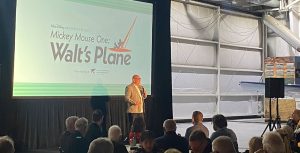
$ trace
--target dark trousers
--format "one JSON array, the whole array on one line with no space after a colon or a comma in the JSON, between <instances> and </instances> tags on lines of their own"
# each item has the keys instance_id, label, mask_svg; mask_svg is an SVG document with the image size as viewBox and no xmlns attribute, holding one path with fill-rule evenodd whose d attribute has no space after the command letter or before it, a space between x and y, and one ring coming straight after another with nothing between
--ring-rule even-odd
<instances>
[{"instance_id":1,"label":"dark trousers","mask_svg":"<svg viewBox=\"0 0 300 153\"><path fill-rule=\"evenodd\" d=\"M138 117L142 117L144 120L144 113L128 113L129 124L130 128L128 129L131 129L134 119Z\"/></svg>"}]
</instances>

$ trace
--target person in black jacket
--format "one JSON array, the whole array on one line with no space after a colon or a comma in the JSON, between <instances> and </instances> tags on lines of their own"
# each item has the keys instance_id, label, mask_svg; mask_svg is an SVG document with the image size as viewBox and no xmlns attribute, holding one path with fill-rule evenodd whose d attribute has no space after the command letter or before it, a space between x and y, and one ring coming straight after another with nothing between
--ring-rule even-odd
<instances>
[{"instance_id":1,"label":"person in black jacket","mask_svg":"<svg viewBox=\"0 0 300 153\"><path fill-rule=\"evenodd\" d=\"M133 153L157 153L159 152L157 148L155 148L154 143L154 141L155 137L153 132L148 130L146 130L141 133L141 148L139 148Z\"/></svg>"},{"instance_id":2,"label":"person in black jacket","mask_svg":"<svg viewBox=\"0 0 300 153\"><path fill-rule=\"evenodd\" d=\"M93 112L92 121L92 123L90 123L86 134L86 138L88 142L89 143L93 141L93 140L98 138L101 137L105 137L107 136L105 128L104 130L101 125L103 121L104 116L101 110L99 109L98 109Z\"/></svg>"},{"instance_id":3,"label":"person in black jacket","mask_svg":"<svg viewBox=\"0 0 300 153\"><path fill-rule=\"evenodd\" d=\"M189 138L189 144L191 148L192 152L193 153L211 153L212 151L212 143L210 139L206 137L206 135L203 131L199 130L196 130L192 132Z\"/></svg>"},{"instance_id":4,"label":"person in black jacket","mask_svg":"<svg viewBox=\"0 0 300 153\"><path fill-rule=\"evenodd\" d=\"M65 120L66 131L62 134L62 135L60 139L60 148L61 152L68 153L72 153L69 150L70 146L69 148L71 137L71 136L75 131L75 123L78 118L77 116L71 116L69 117Z\"/></svg>"},{"instance_id":5,"label":"person in black jacket","mask_svg":"<svg viewBox=\"0 0 300 153\"><path fill-rule=\"evenodd\" d=\"M128 152L124 144L120 142L120 139L122 134L121 129L120 127L116 125L113 125L109 128L108 133L108 138L112 141L114 148L114 153L128 153Z\"/></svg>"},{"instance_id":6,"label":"person in black jacket","mask_svg":"<svg viewBox=\"0 0 300 153\"><path fill-rule=\"evenodd\" d=\"M183 153L189 153L189 146L188 141L184 138L176 134L176 123L175 121L171 119L168 119L164 121L163 125L165 132L165 134L164 135L156 139L155 140L155 146L160 150L164 150L164 151L170 148L174 148L177 149Z\"/></svg>"},{"instance_id":7,"label":"person in black jacket","mask_svg":"<svg viewBox=\"0 0 300 153\"><path fill-rule=\"evenodd\" d=\"M88 120L85 118L83 117L76 120L75 125L75 132L71 134L71 136L69 148L70 153L87 153L89 145L89 144L85 137L86 131L88 124Z\"/></svg>"}]
</instances>

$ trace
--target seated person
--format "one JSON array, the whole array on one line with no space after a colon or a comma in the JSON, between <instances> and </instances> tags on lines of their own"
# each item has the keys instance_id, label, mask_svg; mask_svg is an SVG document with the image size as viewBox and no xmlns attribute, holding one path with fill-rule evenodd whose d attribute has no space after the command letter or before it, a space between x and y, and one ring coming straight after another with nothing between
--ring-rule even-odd
<instances>
[{"instance_id":1,"label":"seated person","mask_svg":"<svg viewBox=\"0 0 300 153\"><path fill-rule=\"evenodd\" d=\"M141 143L141 148L139 148L134 152L137 153L157 153L157 151L154 147L154 141L155 137L153 133L154 132L152 132L148 130L147 130L141 133L141 140L140 145Z\"/></svg>"},{"instance_id":2,"label":"seated person","mask_svg":"<svg viewBox=\"0 0 300 153\"><path fill-rule=\"evenodd\" d=\"M69 141L70 143L71 134L75 132L75 123L78 118L77 116L72 116L68 117L65 121L66 130L62 135L60 141L60 148L61 152L68 153L70 153L69 148L68 144L69 145L70 144Z\"/></svg>"},{"instance_id":3,"label":"seated person","mask_svg":"<svg viewBox=\"0 0 300 153\"><path fill-rule=\"evenodd\" d=\"M184 138L176 134L176 123L175 121L171 119L168 119L164 121L163 126L165 133L164 135L160 137L155 139L155 145L157 148L157 149L165 151L166 150L170 148L174 148L184 153L189 153L189 148L188 141Z\"/></svg>"},{"instance_id":4,"label":"seated person","mask_svg":"<svg viewBox=\"0 0 300 153\"><path fill-rule=\"evenodd\" d=\"M114 153L128 153L128 152L124 144L121 143L120 140L122 133L120 127L116 125L114 125L110 127L108 131L108 137L112 142L114 146Z\"/></svg>"},{"instance_id":5,"label":"seated person","mask_svg":"<svg viewBox=\"0 0 300 153\"><path fill-rule=\"evenodd\" d=\"M203 125L202 120L203 122L203 114L199 111L194 111L192 116L192 120L193 126L192 126L188 128L187 129L185 133L185 137L188 141L189 139L189 137L192 131L196 130L200 130L204 132L207 138L208 136L209 138L209 131L207 127Z\"/></svg>"},{"instance_id":6,"label":"seated person","mask_svg":"<svg viewBox=\"0 0 300 153\"><path fill-rule=\"evenodd\" d=\"M86 153L88 149L89 144L85 138L87 128L88 124L88 120L86 118L82 117L82 118L77 119L75 123L75 132L71 134L70 142L69 147L69 149L70 153Z\"/></svg>"},{"instance_id":7,"label":"seated person","mask_svg":"<svg viewBox=\"0 0 300 153\"><path fill-rule=\"evenodd\" d=\"M102 124L104 116L101 110L99 109L98 109L94 111L92 117L92 123L89 124L88 129L86 134L86 138L88 142L89 143L95 139L101 137L105 137L107 136L106 131L106 130L102 128Z\"/></svg>"},{"instance_id":8,"label":"seated person","mask_svg":"<svg viewBox=\"0 0 300 153\"><path fill-rule=\"evenodd\" d=\"M94 140L93 140L90 145L87 153L112 153L114 152L114 148L113 144L110 139L106 138L98 138Z\"/></svg>"},{"instance_id":9,"label":"seated person","mask_svg":"<svg viewBox=\"0 0 300 153\"><path fill-rule=\"evenodd\" d=\"M211 153L212 149L212 143L210 139L206 137L205 133L203 131L199 130L196 130L192 132L189 138L189 144L191 148L192 152L193 153Z\"/></svg>"},{"instance_id":10,"label":"seated person","mask_svg":"<svg viewBox=\"0 0 300 153\"><path fill-rule=\"evenodd\" d=\"M171 148L167 150L163 153L182 153L182 152L174 148Z\"/></svg>"},{"instance_id":11,"label":"seated person","mask_svg":"<svg viewBox=\"0 0 300 153\"><path fill-rule=\"evenodd\" d=\"M236 134L233 131L233 130L227 128L227 122L226 118L222 115L220 114L216 114L218 115L214 115L212 119L213 125L213 129L215 130L210 137L211 141L215 141L213 140L220 136L227 136L232 139L232 141L235 147L235 149L238 153L238 146Z\"/></svg>"},{"instance_id":12,"label":"seated person","mask_svg":"<svg viewBox=\"0 0 300 153\"><path fill-rule=\"evenodd\" d=\"M282 139L278 132L274 131L270 132L268 132L264 134L262 142L263 146L263 150L268 153L285 153L285 147Z\"/></svg>"},{"instance_id":13,"label":"seated person","mask_svg":"<svg viewBox=\"0 0 300 153\"><path fill-rule=\"evenodd\" d=\"M287 126L284 126L278 129L276 129L276 133L277 131L280 135L283 141L285 147L285 151L286 153L290 153L292 150L292 145L291 143L293 138L294 132L293 134L293 129L289 126L285 125Z\"/></svg>"},{"instance_id":14,"label":"seated person","mask_svg":"<svg viewBox=\"0 0 300 153\"><path fill-rule=\"evenodd\" d=\"M293 130L296 130L297 128L298 123L300 119L300 110L296 109L295 109L292 114L290 119L288 120L287 125L291 127L292 127Z\"/></svg>"},{"instance_id":15,"label":"seated person","mask_svg":"<svg viewBox=\"0 0 300 153\"><path fill-rule=\"evenodd\" d=\"M291 140L291 146L292 150L296 152L300 152L300 146L298 145L300 141L300 125L299 120L300 122L300 110L296 109L295 109L292 114L290 119L288 120L287 125L288 126L292 128L294 132L294 135Z\"/></svg>"},{"instance_id":16,"label":"seated person","mask_svg":"<svg viewBox=\"0 0 300 153\"><path fill-rule=\"evenodd\" d=\"M6 136L1 136L0 139L0 153L13 153L15 152L14 143L12 139L10 137Z\"/></svg>"},{"instance_id":17,"label":"seated person","mask_svg":"<svg viewBox=\"0 0 300 153\"><path fill-rule=\"evenodd\" d=\"M260 137L252 137L249 142L249 153L254 153L259 150L262 149L263 149L262 140L262 138Z\"/></svg>"},{"instance_id":18,"label":"seated person","mask_svg":"<svg viewBox=\"0 0 300 153\"><path fill-rule=\"evenodd\" d=\"M130 130L129 137L129 141L133 139L134 138L136 139L136 143L140 143L140 140L141 134L145 129L145 125L144 118L142 117L136 117L133 122L132 126Z\"/></svg>"},{"instance_id":19,"label":"seated person","mask_svg":"<svg viewBox=\"0 0 300 153\"><path fill-rule=\"evenodd\" d=\"M212 143L212 147L213 153L237 153L237 151L236 151L231 138L227 136L220 136L216 138Z\"/></svg>"}]
</instances>

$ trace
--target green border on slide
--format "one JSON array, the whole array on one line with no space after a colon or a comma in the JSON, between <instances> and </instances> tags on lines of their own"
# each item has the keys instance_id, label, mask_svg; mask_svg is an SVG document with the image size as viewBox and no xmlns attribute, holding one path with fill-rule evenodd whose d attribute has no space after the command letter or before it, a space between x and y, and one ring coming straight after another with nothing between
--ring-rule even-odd
<instances>
[{"instance_id":1,"label":"green border on slide","mask_svg":"<svg viewBox=\"0 0 300 153\"><path fill-rule=\"evenodd\" d=\"M99 96L112 95L110 96L117 95L123 95L125 94L125 90L126 84L87 84L65 83L22 83L16 82L18 83L14 83L13 94L14 97L38 96ZM147 91L147 94L150 95L151 93L151 88L149 84L144 85Z\"/></svg>"},{"instance_id":2,"label":"green border on slide","mask_svg":"<svg viewBox=\"0 0 300 153\"><path fill-rule=\"evenodd\" d=\"M84 4L95 6L99 6L109 8L115 9L128 11L135 12L152 15L153 13L152 14L153 5L150 3L141 2L130 0L65 0L68 1Z\"/></svg>"}]
</instances>

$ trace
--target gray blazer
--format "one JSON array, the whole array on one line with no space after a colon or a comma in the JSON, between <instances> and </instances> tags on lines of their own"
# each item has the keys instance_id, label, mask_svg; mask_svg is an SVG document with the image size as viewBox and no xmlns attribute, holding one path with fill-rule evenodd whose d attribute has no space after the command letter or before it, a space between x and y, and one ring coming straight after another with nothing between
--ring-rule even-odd
<instances>
[{"instance_id":1,"label":"gray blazer","mask_svg":"<svg viewBox=\"0 0 300 153\"><path fill-rule=\"evenodd\" d=\"M147 94L145 90L145 95L141 95L140 91L137 89L133 83L132 83L127 86L126 85L125 94L125 100L128 104L128 113L143 113L144 100L147 96ZM142 86L138 87L141 91Z\"/></svg>"}]
</instances>

